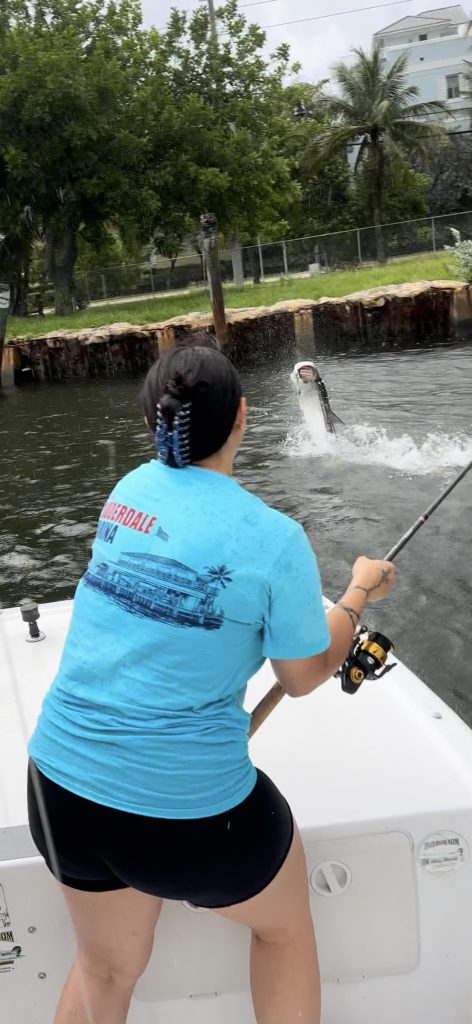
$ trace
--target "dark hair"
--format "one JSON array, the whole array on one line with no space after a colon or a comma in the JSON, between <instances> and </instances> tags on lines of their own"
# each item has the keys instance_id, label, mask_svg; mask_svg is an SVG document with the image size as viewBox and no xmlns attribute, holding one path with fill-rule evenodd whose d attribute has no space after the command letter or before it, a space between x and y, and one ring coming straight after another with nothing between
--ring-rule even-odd
<instances>
[{"instance_id":1,"label":"dark hair","mask_svg":"<svg viewBox=\"0 0 472 1024\"><path fill-rule=\"evenodd\" d=\"M173 428L175 419L184 407L189 408L189 462L198 462L216 453L225 443L233 428L242 393L239 377L232 363L218 350L202 346L190 346L173 349L164 355L150 368L145 380L141 397L143 410L151 431L155 433L159 418L171 432ZM177 466L171 451L166 461L172 466Z\"/></svg>"}]
</instances>

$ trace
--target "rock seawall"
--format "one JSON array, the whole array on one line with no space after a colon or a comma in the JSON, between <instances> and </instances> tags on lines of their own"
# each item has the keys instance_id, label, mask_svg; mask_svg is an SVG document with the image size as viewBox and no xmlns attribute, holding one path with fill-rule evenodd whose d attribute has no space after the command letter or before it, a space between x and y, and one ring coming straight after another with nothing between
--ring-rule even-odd
<instances>
[{"instance_id":1,"label":"rock seawall","mask_svg":"<svg viewBox=\"0 0 472 1024\"><path fill-rule=\"evenodd\" d=\"M228 338L227 353L238 368L247 369L286 363L298 357L314 358L336 352L383 351L472 339L472 286L456 281L437 281L381 287L343 297L279 302L273 306L227 310ZM80 377L112 376L123 373L143 373L161 353L174 346L215 342L211 313L193 313L160 323L137 325L118 323L96 328L51 332L35 339L19 338L7 342L3 353L2 376L8 372L8 383L31 377L37 380L64 380Z\"/></svg>"}]
</instances>

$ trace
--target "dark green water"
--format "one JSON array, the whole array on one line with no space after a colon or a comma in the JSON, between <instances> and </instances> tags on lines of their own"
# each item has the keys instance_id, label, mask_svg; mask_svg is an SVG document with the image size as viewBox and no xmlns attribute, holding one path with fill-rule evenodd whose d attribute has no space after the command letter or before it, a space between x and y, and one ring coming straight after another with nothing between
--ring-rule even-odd
<instances>
[{"instance_id":1,"label":"dark green water","mask_svg":"<svg viewBox=\"0 0 472 1024\"><path fill-rule=\"evenodd\" d=\"M304 525L317 552L326 595L335 598L347 583L351 562L361 552L380 558L472 455L472 348L464 348L325 359L321 368L334 408L347 423L347 431L332 450L317 449L304 430L286 372L260 372L243 378L251 412L249 430L236 467L241 483ZM139 380L119 380L21 388L0 395L0 606L14 605L27 594L42 603L72 596L77 580L86 567L98 513L116 479L154 453L138 409ZM471 610L472 606L472 472L399 557L400 582L390 600L370 609L368 622L391 636L399 657L472 724Z\"/></svg>"}]
</instances>

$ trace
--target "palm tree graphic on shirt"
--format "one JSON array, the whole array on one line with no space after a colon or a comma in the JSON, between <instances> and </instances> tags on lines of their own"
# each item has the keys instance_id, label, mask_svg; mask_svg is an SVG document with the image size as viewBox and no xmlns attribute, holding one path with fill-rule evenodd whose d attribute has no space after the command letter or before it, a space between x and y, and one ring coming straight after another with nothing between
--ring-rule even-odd
<instances>
[{"instance_id":1,"label":"palm tree graphic on shirt","mask_svg":"<svg viewBox=\"0 0 472 1024\"><path fill-rule=\"evenodd\" d=\"M231 574L233 571L223 564L212 567L206 567L206 571L205 578L210 581L211 589L204 600L202 612L206 613L213 605L216 593L218 588L226 589L227 584L232 582L232 578Z\"/></svg>"},{"instance_id":2,"label":"palm tree graphic on shirt","mask_svg":"<svg viewBox=\"0 0 472 1024\"><path fill-rule=\"evenodd\" d=\"M233 570L229 569L226 565L223 564L215 567L206 567L208 577L224 589L226 589L227 584L232 582L232 574Z\"/></svg>"}]
</instances>

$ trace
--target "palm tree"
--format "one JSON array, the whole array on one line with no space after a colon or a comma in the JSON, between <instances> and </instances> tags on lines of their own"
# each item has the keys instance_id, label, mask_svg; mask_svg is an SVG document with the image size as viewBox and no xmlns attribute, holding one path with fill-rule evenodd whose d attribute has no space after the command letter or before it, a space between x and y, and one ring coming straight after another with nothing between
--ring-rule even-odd
<instances>
[{"instance_id":1,"label":"palm tree","mask_svg":"<svg viewBox=\"0 0 472 1024\"><path fill-rule=\"evenodd\" d=\"M216 583L224 589L226 589L226 584L232 582L231 569L224 565L211 568L207 567L208 576Z\"/></svg>"},{"instance_id":2,"label":"palm tree","mask_svg":"<svg viewBox=\"0 0 472 1024\"><path fill-rule=\"evenodd\" d=\"M387 70L384 66L380 46L376 43L370 54L361 49L354 49L357 60L352 67L340 62L333 67L333 77L339 88L341 94L324 96L324 101L333 119L333 124L314 139L311 153L307 153L307 161L313 171L336 151L355 141L358 145L355 173L363 166L367 171L376 236L377 256L380 262L386 261L381 228L386 166L392 158L405 157L413 153L422 154L434 136L443 135L443 129L437 124L422 119L439 111L447 112L447 106L440 101L428 102L413 102L418 95L418 87L408 84L406 77L407 54L401 54Z\"/></svg>"}]
</instances>

